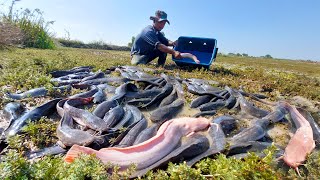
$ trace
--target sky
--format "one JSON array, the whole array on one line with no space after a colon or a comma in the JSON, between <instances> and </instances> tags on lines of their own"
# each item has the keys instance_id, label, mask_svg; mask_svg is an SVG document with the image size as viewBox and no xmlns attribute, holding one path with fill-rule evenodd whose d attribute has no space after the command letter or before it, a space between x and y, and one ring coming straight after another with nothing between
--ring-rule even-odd
<instances>
[{"instance_id":1,"label":"sky","mask_svg":"<svg viewBox=\"0 0 320 180\"><path fill-rule=\"evenodd\" d=\"M131 40L132 36L136 36L143 28L153 23L149 18L159 9L167 12L171 25L166 25L163 31L167 38L174 41L181 36L187 36L211 38L217 39L219 50L222 53L245 53L251 56L263 56L268 54L275 58L320 61L320 1L318 0L238 0L196 0L163 0L159 1L151 0L138 0L134 1L124 0L53 0L49 1L39 0L22 0L17 2L14 9L17 10L28 8L32 10L37 8L44 12L44 18L48 21L55 21L50 30L54 33L56 37L68 37L67 33L71 39L78 40L85 42L102 41L115 45L127 45ZM0 11L5 12L12 0L0 0Z\"/></svg>"}]
</instances>

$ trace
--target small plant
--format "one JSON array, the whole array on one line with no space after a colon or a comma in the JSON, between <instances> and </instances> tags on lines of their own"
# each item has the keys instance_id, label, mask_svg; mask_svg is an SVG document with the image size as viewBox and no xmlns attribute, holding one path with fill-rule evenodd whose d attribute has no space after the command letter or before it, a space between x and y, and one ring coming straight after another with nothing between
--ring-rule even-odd
<instances>
[{"instance_id":1,"label":"small plant","mask_svg":"<svg viewBox=\"0 0 320 180\"><path fill-rule=\"evenodd\" d=\"M55 122L51 121L44 117L41 118L41 119L36 122L32 122L28 123L28 125L23 128L24 135L24 139L25 141L29 141L35 146L41 149L42 148L47 147L55 143L57 140L56 134L57 122Z\"/></svg>"}]
</instances>

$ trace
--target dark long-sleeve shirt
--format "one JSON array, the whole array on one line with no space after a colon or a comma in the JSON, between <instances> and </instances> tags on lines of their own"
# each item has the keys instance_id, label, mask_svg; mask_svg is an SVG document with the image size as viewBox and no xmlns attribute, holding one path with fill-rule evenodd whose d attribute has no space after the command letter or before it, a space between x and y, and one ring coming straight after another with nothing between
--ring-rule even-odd
<instances>
[{"instance_id":1,"label":"dark long-sleeve shirt","mask_svg":"<svg viewBox=\"0 0 320 180\"><path fill-rule=\"evenodd\" d=\"M137 54L140 55L147 55L151 53L157 49L157 47L160 43L166 45L167 47L169 42L168 39L164 37L163 33L160 33L162 32L156 30L152 25L149 25L140 32L136 37L131 50L131 55Z\"/></svg>"}]
</instances>

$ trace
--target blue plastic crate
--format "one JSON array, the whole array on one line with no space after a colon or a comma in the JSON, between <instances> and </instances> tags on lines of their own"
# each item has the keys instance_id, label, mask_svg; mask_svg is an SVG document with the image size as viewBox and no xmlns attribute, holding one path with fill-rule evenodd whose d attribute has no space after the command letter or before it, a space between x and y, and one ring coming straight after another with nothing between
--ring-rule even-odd
<instances>
[{"instance_id":1,"label":"blue plastic crate","mask_svg":"<svg viewBox=\"0 0 320 180\"><path fill-rule=\"evenodd\" d=\"M175 59L172 55L172 60L179 66L185 66L200 67L209 68L212 62L214 62L218 51L217 45L217 41L216 39L208 38L192 37L182 36L178 38L178 44L174 49L182 53L190 53L194 55L200 60L200 64L196 64L192 59L187 58L179 59Z\"/></svg>"}]
</instances>

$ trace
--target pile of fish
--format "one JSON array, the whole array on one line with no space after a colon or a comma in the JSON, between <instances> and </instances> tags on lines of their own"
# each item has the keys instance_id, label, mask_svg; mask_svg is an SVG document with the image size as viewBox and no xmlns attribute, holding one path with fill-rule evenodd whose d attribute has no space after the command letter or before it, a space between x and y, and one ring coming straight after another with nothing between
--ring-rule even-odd
<instances>
[{"instance_id":1,"label":"pile of fish","mask_svg":"<svg viewBox=\"0 0 320 180\"><path fill-rule=\"evenodd\" d=\"M240 89L235 89L228 87L220 87L218 82L192 78L186 79L164 74L154 75L144 72L153 70L132 66L109 67L105 72L100 71L92 72L92 67L83 66L67 70L55 71L51 73L51 80L55 87L51 89L41 87L21 93L7 93L6 96L13 101L8 103L2 111L2 118L4 123L0 124L0 153L5 154L7 146L6 142L9 137L22 133L22 128L30 122L34 122L45 116L60 115L60 120L57 129L57 136L59 140L56 145L25 154L28 159L39 158L44 156L67 153L64 161L72 163L81 153L88 154L93 154L104 163L112 163L120 166L120 173L124 171L132 164L136 164L136 171L131 177L141 176L150 170L164 166L169 162L178 162L185 161L191 166L202 159L218 153L226 153L228 157L241 158L247 156L249 152L255 152L263 157L262 151L273 144L273 140L268 132L276 123L291 123L295 133L285 148L278 145L277 156L283 159L285 163L296 170L320 141L320 129L310 113L303 109L295 107L284 101L272 103L267 101L265 95L248 93ZM26 109L20 100L45 96L50 97L50 93L60 93L61 97L50 100L43 104L30 110ZM269 106L271 110L262 109L254 104L253 100ZM190 104L186 103L185 97L186 93L191 93L193 98ZM220 110L232 111L234 115L218 115ZM80 94L68 95L72 89L78 89L82 91ZM245 127L240 125L244 118L249 120ZM195 112L184 116L184 111ZM289 114L290 118L285 116Z\"/></svg>"}]
</instances>

